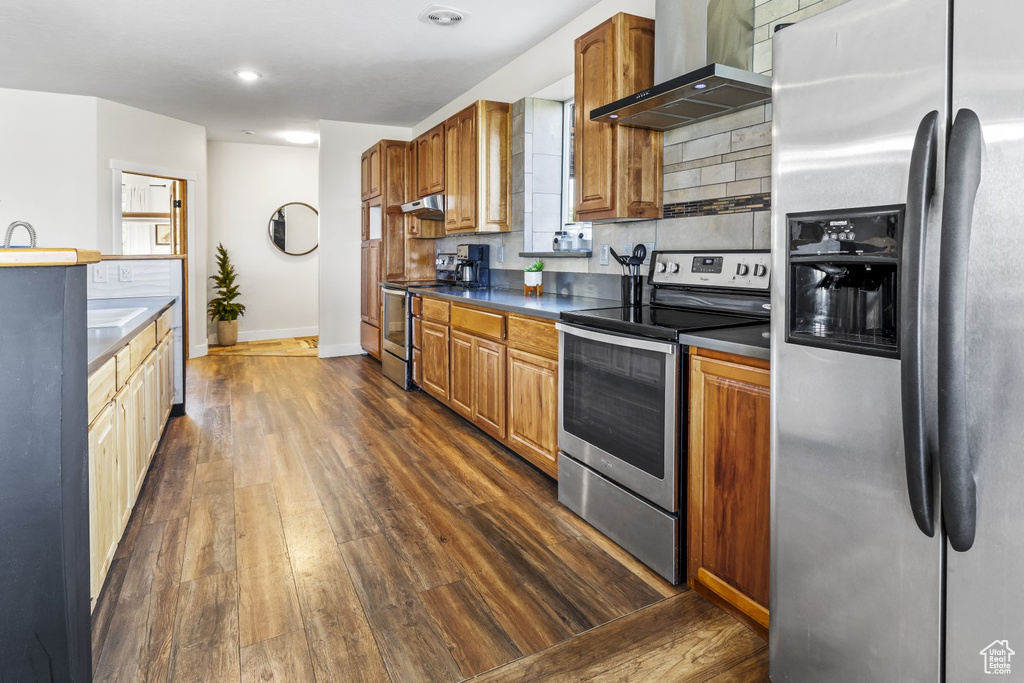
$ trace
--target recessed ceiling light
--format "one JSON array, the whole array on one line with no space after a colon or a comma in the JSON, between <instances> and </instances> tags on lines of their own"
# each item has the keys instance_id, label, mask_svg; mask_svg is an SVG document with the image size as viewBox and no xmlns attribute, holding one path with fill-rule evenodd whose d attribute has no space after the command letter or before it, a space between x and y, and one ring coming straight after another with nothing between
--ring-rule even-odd
<instances>
[{"instance_id":1,"label":"recessed ceiling light","mask_svg":"<svg viewBox=\"0 0 1024 683\"><path fill-rule=\"evenodd\" d=\"M451 7L440 5L431 5L422 12L418 17L420 21L440 26L456 26L465 22L470 16L467 12Z\"/></svg>"},{"instance_id":2,"label":"recessed ceiling light","mask_svg":"<svg viewBox=\"0 0 1024 683\"><path fill-rule=\"evenodd\" d=\"M292 131L284 133L282 137L287 141L296 144L309 144L315 142L317 139L317 134L309 132Z\"/></svg>"},{"instance_id":3,"label":"recessed ceiling light","mask_svg":"<svg viewBox=\"0 0 1024 683\"><path fill-rule=\"evenodd\" d=\"M234 72L237 77L245 81L254 81L262 78L262 74L255 71L249 70L238 70Z\"/></svg>"},{"instance_id":4,"label":"recessed ceiling light","mask_svg":"<svg viewBox=\"0 0 1024 683\"><path fill-rule=\"evenodd\" d=\"M241 131L241 132L246 135L255 135L255 131L253 130L245 129Z\"/></svg>"}]
</instances>

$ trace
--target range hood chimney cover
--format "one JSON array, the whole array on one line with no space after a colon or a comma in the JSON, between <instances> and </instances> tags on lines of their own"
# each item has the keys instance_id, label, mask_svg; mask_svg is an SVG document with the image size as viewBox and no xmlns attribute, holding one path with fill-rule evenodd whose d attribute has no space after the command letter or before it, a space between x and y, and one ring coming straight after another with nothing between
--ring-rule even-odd
<instances>
[{"instance_id":1,"label":"range hood chimney cover","mask_svg":"<svg viewBox=\"0 0 1024 683\"><path fill-rule=\"evenodd\" d=\"M657 85L591 111L590 118L594 121L665 131L770 102L771 96L771 78L752 72L754 0L658 0L656 6L655 51L655 79L659 81Z\"/></svg>"}]
</instances>

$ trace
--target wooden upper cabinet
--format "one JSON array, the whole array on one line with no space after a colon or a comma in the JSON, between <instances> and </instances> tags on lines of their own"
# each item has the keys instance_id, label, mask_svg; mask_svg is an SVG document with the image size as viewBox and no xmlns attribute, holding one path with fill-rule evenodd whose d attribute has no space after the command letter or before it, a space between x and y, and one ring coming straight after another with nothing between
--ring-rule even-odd
<instances>
[{"instance_id":1,"label":"wooden upper cabinet","mask_svg":"<svg viewBox=\"0 0 1024 683\"><path fill-rule=\"evenodd\" d=\"M509 104L480 100L449 119L444 123L445 213L445 233L504 232L510 231L511 159L511 113Z\"/></svg>"},{"instance_id":2,"label":"wooden upper cabinet","mask_svg":"<svg viewBox=\"0 0 1024 683\"><path fill-rule=\"evenodd\" d=\"M768 362L697 350L691 355L688 546L687 574L689 585L732 612L766 638L769 624L770 423L769 369Z\"/></svg>"},{"instance_id":3,"label":"wooden upper cabinet","mask_svg":"<svg viewBox=\"0 0 1024 683\"><path fill-rule=\"evenodd\" d=\"M364 201L379 196L382 188L382 153L383 141L376 144L361 155L361 199Z\"/></svg>"},{"instance_id":4,"label":"wooden upper cabinet","mask_svg":"<svg viewBox=\"0 0 1024 683\"><path fill-rule=\"evenodd\" d=\"M648 219L662 217L662 152L663 136L661 132L590 121L590 111L653 86L654 20L619 12L575 41L575 118L574 122L575 198L576 219L581 220L603 220L625 218Z\"/></svg>"},{"instance_id":5,"label":"wooden upper cabinet","mask_svg":"<svg viewBox=\"0 0 1024 683\"><path fill-rule=\"evenodd\" d=\"M414 166L414 186L415 193L418 198L438 193L444 192L445 186L444 146L445 138L445 126L443 122L419 137L413 142Z\"/></svg>"}]
</instances>

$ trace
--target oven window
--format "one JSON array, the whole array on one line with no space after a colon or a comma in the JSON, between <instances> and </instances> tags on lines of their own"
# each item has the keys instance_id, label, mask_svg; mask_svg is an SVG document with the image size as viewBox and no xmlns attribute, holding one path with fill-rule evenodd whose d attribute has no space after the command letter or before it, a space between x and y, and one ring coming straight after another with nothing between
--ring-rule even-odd
<instances>
[{"instance_id":1,"label":"oven window","mask_svg":"<svg viewBox=\"0 0 1024 683\"><path fill-rule=\"evenodd\" d=\"M667 401L666 366L672 357L656 351L629 348L565 334L563 366L564 377L563 422L566 431L602 450L659 479L665 476L665 445Z\"/></svg>"},{"instance_id":2,"label":"oven window","mask_svg":"<svg viewBox=\"0 0 1024 683\"><path fill-rule=\"evenodd\" d=\"M385 291L384 323L384 334L386 341L404 349L406 345L406 328L407 320L405 307L406 297L404 292L396 294Z\"/></svg>"}]
</instances>

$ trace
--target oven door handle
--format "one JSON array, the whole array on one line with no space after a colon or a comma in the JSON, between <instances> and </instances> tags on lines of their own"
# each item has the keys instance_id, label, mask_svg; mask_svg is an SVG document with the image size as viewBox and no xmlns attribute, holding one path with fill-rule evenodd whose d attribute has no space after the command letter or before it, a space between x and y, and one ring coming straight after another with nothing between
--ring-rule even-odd
<instances>
[{"instance_id":1,"label":"oven door handle","mask_svg":"<svg viewBox=\"0 0 1024 683\"><path fill-rule=\"evenodd\" d=\"M558 322L555 327L559 332L586 339L616 346L653 351L663 353L667 355L676 355L679 351L679 344L671 342L661 342L637 337L609 334Z\"/></svg>"}]
</instances>

